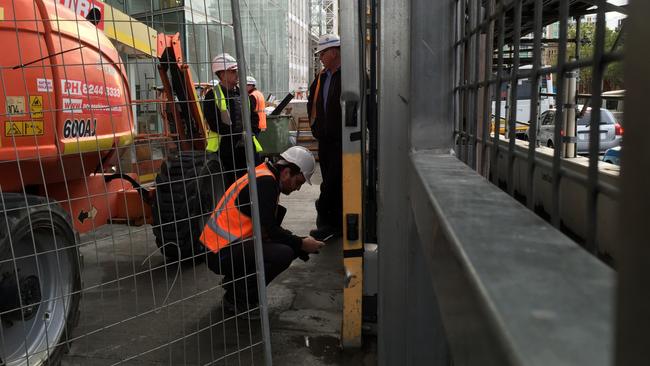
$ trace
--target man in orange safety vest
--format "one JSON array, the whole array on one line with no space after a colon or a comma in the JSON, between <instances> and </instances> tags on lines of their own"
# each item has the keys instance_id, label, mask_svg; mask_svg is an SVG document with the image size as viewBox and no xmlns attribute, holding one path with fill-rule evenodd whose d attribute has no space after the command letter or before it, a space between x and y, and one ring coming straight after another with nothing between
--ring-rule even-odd
<instances>
[{"instance_id":1,"label":"man in orange safety vest","mask_svg":"<svg viewBox=\"0 0 650 366\"><path fill-rule=\"evenodd\" d=\"M266 114L264 110L266 105L264 96L262 92L256 88L257 81L254 77L249 75L247 78L247 91L250 97L251 101L251 112L257 115L258 121L259 130L263 131L266 130L267 125L266 120Z\"/></svg>"},{"instance_id":2,"label":"man in orange safety vest","mask_svg":"<svg viewBox=\"0 0 650 366\"><path fill-rule=\"evenodd\" d=\"M207 266L214 272L224 276L223 282L225 291L224 300L224 308L227 312L252 318L258 315L256 311L258 303L254 244L252 239L253 231L248 175L244 175L229 187L219 202L203 229L200 240L207 249ZM306 261L309 253L316 253L325 244L310 236L300 237L281 227L281 222L287 210L278 204L280 192L286 195L298 190L306 182L311 184L310 180L315 168L315 161L310 151L303 147L294 146L282 153L280 160L276 163L264 162L256 167L256 175L260 220L262 235L265 279L267 285L290 265L293 260L299 257Z\"/></svg>"}]
</instances>

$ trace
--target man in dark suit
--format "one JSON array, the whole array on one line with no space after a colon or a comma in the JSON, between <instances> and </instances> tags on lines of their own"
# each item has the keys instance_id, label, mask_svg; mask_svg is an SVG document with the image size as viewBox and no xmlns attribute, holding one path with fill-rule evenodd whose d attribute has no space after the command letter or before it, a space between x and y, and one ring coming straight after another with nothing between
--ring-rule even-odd
<instances>
[{"instance_id":1,"label":"man in dark suit","mask_svg":"<svg viewBox=\"0 0 650 366\"><path fill-rule=\"evenodd\" d=\"M311 84L307 106L313 134L319 143L319 150L318 155L323 180L320 189L320 195L316 203L316 208L318 213L317 228L310 233L316 238L323 238L330 235L340 236L342 231L342 113L340 101L341 87L341 71L340 39L337 35L327 34L320 37L316 52L323 66L322 70Z\"/></svg>"}]
</instances>

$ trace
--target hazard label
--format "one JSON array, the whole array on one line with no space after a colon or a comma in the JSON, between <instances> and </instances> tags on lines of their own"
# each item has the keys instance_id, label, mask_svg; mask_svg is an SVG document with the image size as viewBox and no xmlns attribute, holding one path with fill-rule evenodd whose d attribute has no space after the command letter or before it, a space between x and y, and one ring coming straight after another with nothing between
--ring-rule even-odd
<instances>
[{"instance_id":1,"label":"hazard label","mask_svg":"<svg viewBox=\"0 0 650 366\"><path fill-rule=\"evenodd\" d=\"M22 96L6 96L6 113L9 115L20 115L25 113L25 98Z\"/></svg>"},{"instance_id":2,"label":"hazard label","mask_svg":"<svg viewBox=\"0 0 650 366\"><path fill-rule=\"evenodd\" d=\"M44 131L44 125L42 120L40 121L5 121L5 137L38 136L43 135Z\"/></svg>"},{"instance_id":3,"label":"hazard label","mask_svg":"<svg viewBox=\"0 0 650 366\"><path fill-rule=\"evenodd\" d=\"M30 111L32 118L43 118L43 97L41 96L31 96L29 97L30 101Z\"/></svg>"}]
</instances>

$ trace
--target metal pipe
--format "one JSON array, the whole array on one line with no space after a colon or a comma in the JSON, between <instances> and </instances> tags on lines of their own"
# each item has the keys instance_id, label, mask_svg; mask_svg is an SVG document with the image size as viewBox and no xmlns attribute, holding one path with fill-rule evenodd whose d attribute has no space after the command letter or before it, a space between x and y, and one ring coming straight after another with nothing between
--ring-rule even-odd
<instances>
[{"instance_id":1,"label":"metal pipe","mask_svg":"<svg viewBox=\"0 0 650 366\"><path fill-rule=\"evenodd\" d=\"M486 143L489 138L491 122L490 123L491 109L491 100L490 95L491 89L489 84L483 85L483 116L482 121L483 125L482 130L482 148L480 152L482 169L479 173L489 179L489 173L488 164L490 157L488 156L487 143ZM491 54L494 42L494 21L488 21L485 30L485 39L483 49L484 62L483 77L484 81L489 80L492 68L492 63L493 59ZM490 14L492 9L496 6L495 0L489 0L486 4L486 16ZM495 88L495 93L498 94L497 88Z\"/></svg>"},{"instance_id":2,"label":"metal pipe","mask_svg":"<svg viewBox=\"0 0 650 366\"><path fill-rule=\"evenodd\" d=\"M515 79L511 84L510 106L508 122L508 127L507 136L509 140L508 168L507 183L508 191L510 195L514 195L514 155L515 145L516 127L518 91L518 83ZM512 74L516 74L518 72L520 64L520 46L519 41L521 37L522 6L522 2L516 2L514 10L514 61L512 67Z\"/></svg>"},{"instance_id":3,"label":"metal pipe","mask_svg":"<svg viewBox=\"0 0 650 366\"><path fill-rule=\"evenodd\" d=\"M556 101L560 101L556 106L556 112L554 124L554 140L556 145L561 141L561 128L563 124L563 118L564 108L563 104L565 92L564 84L567 47L567 42L569 5L567 0L563 0L560 4L560 27L559 31L560 41L558 52L557 72L558 78L557 82L558 90ZM551 213L551 222L556 228L560 228L560 201L559 194L560 168L562 155L561 142L560 146L554 146L552 177L552 195L553 199Z\"/></svg>"},{"instance_id":4,"label":"metal pipe","mask_svg":"<svg viewBox=\"0 0 650 366\"><path fill-rule=\"evenodd\" d=\"M580 47L581 41L580 43L581 29L581 17L579 16L575 18L575 23L576 23L575 27L576 31L574 40L575 46L575 60L579 60L580 58Z\"/></svg>"},{"instance_id":5,"label":"metal pipe","mask_svg":"<svg viewBox=\"0 0 650 366\"><path fill-rule=\"evenodd\" d=\"M503 29L505 25L505 14L501 13L499 19L499 33L497 42L498 46L497 74L496 78L497 82L494 95L495 95L495 111L494 126L493 143L498 146L499 140L500 121L501 115L500 111L501 105L501 96L503 59L504 37ZM490 170L495 173L491 173L492 181L496 182L498 178L498 152L493 150L492 155L491 166Z\"/></svg>"},{"instance_id":6,"label":"metal pipe","mask_svg":"<svg viewBox=\"0 0 650 366\"><path fill-rule=\"evenodd\" d=\"M474 88L470 89L468 93L469 104L468 117L468 129L474 137L469 139L468 148L468 165L476 170L476 150L477 146L475 136L477 132L478 118L478 90L480 59L479 55L480 51L480 33L477 33L469 39L467 50L469 54L468 63L468 67L469 79L477 84ZM476 0L469 2L470 25L475 27L479 21L479 5Z\"/></svg>"},{"instance_id":7,"label":"metal pipe","mask_svg":"<svg viewBox=\"0 0 650 366\"><path fill-rule=\"evenodd\" d=\"M602 101L601 92L605 65L602 58L604 51L606 19L603 6L606 1L600 0L596 19L595 42L592 71L592 81L591 116L589 134L589 168L588 172L589 182L587 201L587 227L591 229L587 233L586 248L595 254L598 250L596 241L597 237L597 210L598 204L597 197L598 171L600 144L601 105Z\"/></svg>"},{"instance_id":8,"label":"metal pipe","mask_svg":"<svg viewBox=\"0 0 650 366\"><path fill-rule=\"evenodd\" d=\"M268 366L272 365L272 358L271 349L265 274L261 231L258 195L256 180L254 154L252 139L252 128L250 120L250 112L248 95L245 90L247 69L243 44L243 37L241 27L241 22L239 0L231 0L231 5L235 43L238 67L238 71L240 90L240 95L242 111L242 123L244 127L244 132L243 137L245 144L245 151L248 173L250 195L251 211L253 218L253 236L255 252L259 305L262 324L261 324L264 348L264 354L265 364ZM244 86L243 90L240 86Z\"/></svg>"},{"instance_id":9,"label":"metal pipe","mask_svg":"<svg viewBox=\"0 0 650 366\"><path fill-rule=\"evenodd\" d=\"M528 194L527 205L530 209L534 209L533 195L534 185L534 164L536 152L537 131L538 127L537 123L539 112L539 98L540 78L535 75L531 80L531 96L529 130L528 170L526 193ZM534 9L534 26L535 30L534 39L535 50L533 54L533 74L537 75L537 72L541 66L541 33L542 15L543 9L541 0L535 0Z\"/></svg>"},{"instance_id":10,"label":"metal pipe","mask_svg":"<svg viewBox=\"0 0 650 366\"><path fill-rule=\"evenodd\" d=\"M565 141L563 144L564 150L564 156L568 158L572 158L576 156L576 108L575 103L576 99L577 71L573 71L566 74L565 82L566 92L564 104L565 112L565 129L564 127L565 135Z\"/></svg>"},{"instance_id":11,"label":"metal pipe","mask_svg":"<svg viewBox=\"0 0 650 366\"><path fill-rule=\"evenodd\" d=\"M369 0L371 8L370 49L369 95L368 99L369 109L369 113L367 122L369 146L366 160L368 165L367 169L366 192L365 200L366 204L364 218L365 238L364 242L377 243L377 237L377 157L378 145L377 112L377 26L377 13L378 9L377 0Z\"/></svg>"}]
</instances>

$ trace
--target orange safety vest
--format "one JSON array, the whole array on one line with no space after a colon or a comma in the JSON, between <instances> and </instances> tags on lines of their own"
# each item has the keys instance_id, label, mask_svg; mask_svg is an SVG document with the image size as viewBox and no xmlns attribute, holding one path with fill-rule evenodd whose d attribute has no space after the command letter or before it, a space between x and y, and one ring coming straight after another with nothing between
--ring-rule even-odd
<instances>
[{"instance_id":1,"label":"orange safety vest","mask_svg":"<svg viewBox=\"0 0 650 366\"><path fill-rule=\"evenodd\" d=\"M242 213L236 205L236 201L242 189L248 186L248 173L231 185L219 202L211 216L204 227L200 239L201 243L214 253L234 242L252 237L253 233L253 223L250 217ZM264 162L256 167L256 177L271 176L275 179L274 175Z\"/></svg>"},{"instance_id":2,"label":"orange safety vest","mask_svg":"<svg viewBox=\"0 0 650 366\"><path fill-rule=\"evenodd\" d=\"M317 103L319 95L320 89L320 80L321 76L325 71L325 69L323 69L318 73L317 78L317 82L312 103L310 114L310 126L313 126L314 123L316 118L317 108Z\"/></svg>"},{"instance_id":3,"label":"orange safety vest","mask_svg":"<svg viewBox=\"0 0 650 366\"><path fill-rule=\"evenodd\" d=\"M266 115L264 111L265 105L265 100L263 94L259 90L255 89L249 94L255 97L257 109L253 112L258 114L259 120L259 127L262 131L266 130L267 126Z\"/></svg>"}]
</instances>

